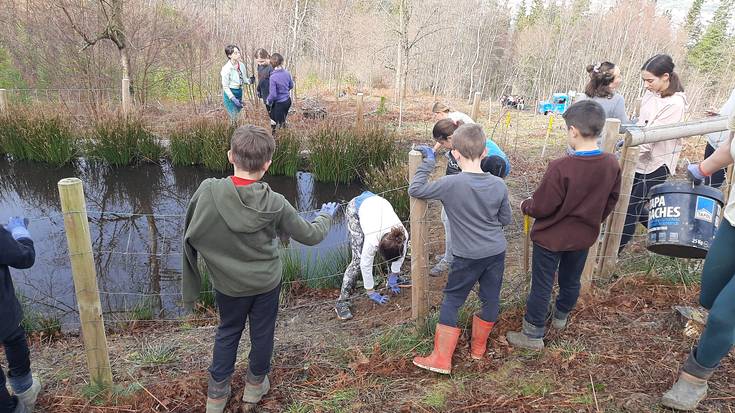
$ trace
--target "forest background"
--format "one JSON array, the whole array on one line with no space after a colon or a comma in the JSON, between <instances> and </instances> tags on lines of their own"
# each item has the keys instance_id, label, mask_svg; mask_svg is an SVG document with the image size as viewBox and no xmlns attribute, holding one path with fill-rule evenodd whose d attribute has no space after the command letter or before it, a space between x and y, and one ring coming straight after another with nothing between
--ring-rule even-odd
<instances>
[{"instance_id":1,"label":"forest background","mask_svg":"<svg viewBox=\"0 0 735 413\"><path fill-rule=\"evenodd\" d=\"M645 59L659 52L673 55L694 110L720 106L735 85L735 0L709 0L703 17L704 0L686 1L686 10L678 10L678 19L649 0L621 0L602 6L587 0L521 0L517 2L465 0L247 0L4 0L0 13L0 88L29 89L119 89L122 76L129 76L134 99L139 105L212 103L221 100L220 69L226 60L222 46L232 43L240 45L249 57L259 47L285 55L287 66L295 76L298 94L317 92L335 97L357 91L382 94L395 103L408 93L470 98L477 91L486 99L512 94L526 97L527 102L548 97L551 93L582 89L588 77L584 66L606 59L620 65L624 79L621 90L629 103L643 91L638 72Z\"/></svg>"}]
</instances>

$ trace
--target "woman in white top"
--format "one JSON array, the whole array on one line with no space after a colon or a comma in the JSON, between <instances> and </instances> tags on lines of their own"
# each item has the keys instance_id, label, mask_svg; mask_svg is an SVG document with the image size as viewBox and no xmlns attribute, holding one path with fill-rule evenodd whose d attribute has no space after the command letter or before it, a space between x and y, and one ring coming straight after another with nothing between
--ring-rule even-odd
<instances>
[{"instance_id":1,"label":"woman in white top","mask_svg":"<svg viewBox=\"0 0 735 413\"><path fill-rule=\"evenodd\" d=\"M375 254L379 252L385 261L390 263L390 273L387 280L387 286L393 294L400 294L399 279L399 274L405 258L407 247L408 233L389 202L385 199L366 190L360 195L354 198L349 202L345 211L348 226L351 249L352 259L345 271L340 295L335 306L335 310L339 319L346 320L352 318L349 299L351 294L355 287L358 275L362 276L363 284L369 298L375 302L382 305L388 303L389 297L374 291L373 266Z\"/></svg>"},{"instance_id":2,"label":"woman in white top","mask_svg":"<svg viewBox=\"0 0 735 413\"><path fill-rule=\"evenodd\" d=\"M683 122L688 105L684 89L674 68L675 66L670 56L663 54L652 56L643 66L641 74L646 90L641 102L640 113L637 125L645 128ZM638 222L646 226L648 222L648 213L646 205L650 188L664 182L669 175L674 175L682 146L682 139L674 139L639 146L640 150L635 172L632 190L619 250L620 253L627 243L631 240Z\"/></svg>"},{"instance_id":3,"label":"woman in white top","mask_svg":"<svg viewBox=\"0 0 735 413\"><path fill-rule=\"evenodd\" d=\"M735 343L735 255L732 250L735 243L735 191L731 191L724 211L724 215L705 260L701 280L700 304L709 311L706 326L697 345L689 355L683 365L677 382L663 396L661 401L664 406L684 411L695 410L700 402L706 397L708 387L707 382L722 360L730 351ZM729 119L729 136L712 155L699 164L688 165L688 175L695 184L699 184L712 173L733 164L735 157L735 113Z\"/></svg>"},{"instance_id":4,"label":"woman in white top","mask_svg":"<svg viewBox=\"0 0 735 413\"><path fill-rule=\"evenodd\" d=\"M221 68L221 78L223 90L223 98L225 107L232 122L234 122L243 106L242 101L242 91L243 85L253 83L254 79L248 76L246 65L240 62L241 54L239 47L232 45L225 46L225 53L228 59L227 63Z\"/></svg>"},{"instance_id":5,"label":"woman in white top","mask_svg":"<svg viewBox=\"0 0 735 413\"><path fill-rule=\"evenodd\" d=\"M475 123L473 119L465 113L452 110L450 107L443 103L439 102L434 102L432 109L436 121L447 118L451 119L456 122L457 121L461 121L465 124L470 124Z\"/></svg>"}]
</instances>

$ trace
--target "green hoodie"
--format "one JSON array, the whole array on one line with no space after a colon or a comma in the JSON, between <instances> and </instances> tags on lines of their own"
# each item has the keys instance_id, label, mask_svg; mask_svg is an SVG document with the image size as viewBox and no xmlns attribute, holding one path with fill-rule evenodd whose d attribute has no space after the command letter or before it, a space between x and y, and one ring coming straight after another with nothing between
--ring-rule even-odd
<instances>
[{"instance_id":1,"label":"green hoodie","mask_svg":"<svg viewBox=\"0 0 735 413\"><path fill-rule=\"evenodd\" d=\"M198 253L202 256L210 275L213 288L226 295L234 297L252 296L270 291L280 283L282 267L278 251L278 233L286 234L302 244L315 245L323 240L331 226L331 217L325 213L320 214L312 224L305 221L282 195L271 190L268 184L259 181L249 185L236 187L230 178L217 179L211 178L203 181L188 204L185 225L182 288L184 307L191 310L198 297L201 286L201 277L197 263Z\"/></svg>"}]
</instances>

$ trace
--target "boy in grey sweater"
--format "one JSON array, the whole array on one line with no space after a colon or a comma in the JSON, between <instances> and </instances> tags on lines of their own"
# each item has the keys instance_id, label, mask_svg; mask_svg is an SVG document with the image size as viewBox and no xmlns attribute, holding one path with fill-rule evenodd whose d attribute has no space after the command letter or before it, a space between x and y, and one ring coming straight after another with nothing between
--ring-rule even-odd
<instances>
[{"instance_id":1,"label":"boy in grey sweater","mask_svg":"<svg viewBox=\"0 0 735 413\"><path fill-rule=\"evenodd\" d=\"M419 367L448 375L451 371L451 361L461 330L457 328L458 310L462 306L475 283L480 283L479 294L482 304L482 314L473 316L471 353L472 359L481 359L486 351L487 339L499 315L499 297L504 269L506 242L503 232L503 226L510 224L512 217L507 188L502 179L482 171L480 161L486 156L485 135L478 124L467 124L460 127L454 132L452 153L462 170L459 174L442 177L433 183L426 182L435 165L434 151L426 145L417 148L424 156L424 161L417 171L409 187L409 194L416 198L441 200L450 223L451 239L454 258L445 288L436 333L434 351L427 357L416 357L413 363Z\"/></svg>"}]
</instances>

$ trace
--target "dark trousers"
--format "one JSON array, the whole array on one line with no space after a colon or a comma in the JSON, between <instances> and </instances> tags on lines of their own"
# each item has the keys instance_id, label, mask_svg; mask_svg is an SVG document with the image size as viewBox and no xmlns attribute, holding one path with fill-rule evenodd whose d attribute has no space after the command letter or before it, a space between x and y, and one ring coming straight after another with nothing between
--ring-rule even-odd
<instances>
[{"instance_id":1,"label":"dark trousers","mask_svg":"<svg viewBox=\"0 0 735 413\"><path fill-rule=\"evenodd\" d=\"M704 179L704 184L717 188L721 187L725 179L726 169L720 169ZM715 151L715 148L708 143L706 146L704 156L705 159L709 158Z\"/></svg>"},{"instance_id":2,"label":"dark trousers","mask_svg":"<svg viewBox=\"0 0 735 413\"><path fill-rule=\"evenodd\" d=\"M249 376L260 378L270 372L274 341L274 335L279 303L280 285L270 291L259 295L244 297L231 297L216 291L216 300L219 311L220 321L215 339L212 362L209 368L209 372L214 380L219 382L231 376L234 370L239 342L247 320L251 324L249 329L251 345L249 355Z\"/></svg>"},{"instance_id":3,"label":"dark trousers","mask_svg":"<svg viewBox=\"0 0 735 413\"><path fill-rule=\"evenodd\" d=\"M735 254L733 254L733 245L735 245L735 230L726 219L723 219L718 230L714 241L705 259L701 282L700 302L703 307L710 309L706 327L700 338L696 353L696 359L703 367L712 368L718 365L723 357L727 355L735 342L735 278Z\"/></svg>"},{"instance_id":4,"label":"dark trousers","mask_svg":"<svg viewBox=\"0 0 735 413\"><path fill-rule=\"evenodd\" d=\"M276 125L281 127L285 124L288 112L290 108L292 103L290 98L283 102L273 102L270 112L270 117L276 124Z\"/></svg>"},{"instance_id":5,"label":"dark trousers","mask_svg":"<svg viewBox=\"0 0 735 413\"><path fill-rule=\"evenodd\" d=\"M12 382L14 378L22 378L30 375L30 353L25 332L22 326L18 326L15 330L1 340L3 345L9 368L9 378ZM9 413L14 411L17 404L17 398L10 395L6 387L6 379L3 368L0 368L0 413Z\"/></svg>"},{"instance_id":6,"label":"dark trousers","mask_svg":"<svg viewBox=\"0 0 735 413\"><path fill-rule=\"evenodd\" d=\"M480 316L484 321L493 322L498 321L500 294L504 270L505 252L481 259L468 259L455 256L449 272L439 316L439 323L456 328L458 319L458 312L475 284L479 282L479 297L482 303L482 311Z\"/></svg>"},{"instance_id":7,"label":"dark trousers","mask_svg":"<svg viewBox=\"0 0 735 413\"><path fill-rule=\"evenodd\" d=\"M555 274L558 270L559 293L556 302L556 310L563 314L567 314L575 307L580 291L580 279L588 253L588 249L573 251L556 252L548 250L534 242L532 257L532 284L528 299L525 320L543 331L546 322Z\"/></svg>"},{"instance_id":8,"label":"dark trousers","mask_svg":"<svg viewBox=\"0 0 735 413\"><path fill-rule=\"evenodd\" d=\"M648 221L648 212L647 203L649 198L648 193L652 187L665 182L668 175L668 168L664 165L649 174L643 174L635 173L631 194L619 249L619 253L632 238L635 232L637 223L640 223L647 227Z\"/></svg>"}]
</instances>

